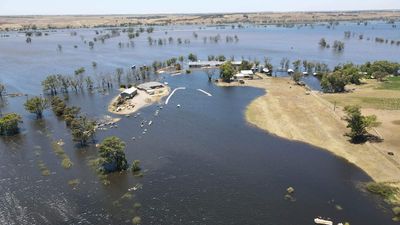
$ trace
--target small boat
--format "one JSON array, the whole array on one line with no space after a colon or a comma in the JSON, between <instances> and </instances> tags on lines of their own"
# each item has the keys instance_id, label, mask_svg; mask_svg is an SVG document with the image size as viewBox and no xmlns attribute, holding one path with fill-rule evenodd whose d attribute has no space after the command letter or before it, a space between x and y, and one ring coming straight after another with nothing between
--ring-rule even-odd
<instances>
[{"instance_id":1,"label":"small boat","mask_svg":"<svg viewBox=\"0 0 400 225\"><path fill-rule=\"evenodd\" d=\"M180 108L182 106L179 104L178 103L177 108Z\"/></svg>"},{"instance_id":2,"label":"small boat","mask_svg":"<svg viewBox=\"0 0 400 225\"><path fill-rule=\"evenodd\" d=\"M333 225L333 222L328 220L326 220L319 218L315 218L314 220L315 224L324 225Z\"/></svg>"},{"instance_id":3,"label":"small boat","mask_svg":"<svg viewBox=\"0 0 400 225\"><path fill-rule=\"evenodd\" d=\"M307 76L308 74L309 76L309 73L305 71L304 73L303 71L303 75Z\"/></svg>"},{"instance_id":4,"label":"small boat","mask_svg":"<svg viewBox=\"0 0 400 225\"><path fill-rule=\"evenodd\" d=\"M153 121L149 121L148 125L150 125L148 126L152 125Z\"/></svg>"}]
</instances>

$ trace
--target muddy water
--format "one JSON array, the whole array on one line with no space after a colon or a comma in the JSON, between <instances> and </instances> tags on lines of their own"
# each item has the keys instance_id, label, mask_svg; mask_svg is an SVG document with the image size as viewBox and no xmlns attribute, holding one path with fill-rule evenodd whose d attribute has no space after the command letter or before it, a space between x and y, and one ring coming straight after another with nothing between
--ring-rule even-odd
<instances>
[{"instance_id":1,"label":"muddy water","mask_svg":"<svg viewBox=\"0 0 400 225\"><path fill-rule=\"evenodd\" d=\"M118 127L97 132L96 143L109 135L117 135L127 143L126 155L129 161L140 159L144 177L137 177L129 172L113 174L109 178L110 184L105 186L87 162L98 153L93 145L83 148L75 145L63 122L59 120L49 111L45 113L43 120L36 120L34 116L25 112L22 105L27 97L9 98L2 112L19 112L24 118L20 135L0 138L0 224L130 224L133 217L139 216L144 224L311 224L316 216L330 217L336 222L348 221L352 224L392 224L390 208L381 201L357 188L360 184L370 180L363 172L344 161L324 151L302 143L292 142L270 135L255 128L246 123L243 116L246 105L253 99L263 94L262 90L250 88L219 88L207 82L207 76L199 71L192 74L177 76L161 75L158 79L168 82L172 88L185 86L187 90L179 90L161 110L158 104L143 109L137 117L121 117ZM135 49L119 49L114 39L90 50L80 46L77 50L71 47L75 43L81 44L80 37L70 37L68 32L60 31L49 36L35 39L31 46L26 46L22 37L0 40L1 79L11 90L32 94L40 94L40 81L48 73L72 73L77 67L85 66L90 74L95 73L89 68L92 61L98 61L97 73L113 72L116 66L127 68L133 63L137 64L159 58L164 58L186 53L201 51L200 55L217 54L217 48L226 50L225 55L234 54L239 47L238 55L257 57L269 52L258 48L251 49L246 40L258 39L250 43L275 47L266 38L276 39L285 33L293 33L307 40L309 51L321 34L342 37L344 26L333 31L322 28L306 29L250 28L238 31L240 42L227 48L226 44L212 46L194 42L189 46L148 47L145 39L136 41ZM107 115L106 106L117 91L112 90L107 94L70 93L68 104L79 106L90 116L98 118ZM64 143L63 148L74 164L69 170L61 167L61 160L52 150L51 143L61 139ZM342 56L336 56L329 53L314 53L326 61L338 58L343 61L358 54L346 49ZM193 30L186 28L168 34L180 36L191 36ZM286 188L290 186L295 187L295 192L290 199L285 199ZM210 29L198 33L232 32L227 30L214 30ZM151 126L139 127L142 120L153 121ZM56 43L63 43L63 53L56 52ZM381 55L356 60L368 60L377 57L388 58L390 54ZM309 32L315 32L319 29L321 33L310 38ZM202 89L214 95L210 97L196 89ZM67 184L74 179L80 180L78 185ZM289 43L295 39L290 35L284 35ZM391 48L376 46L383 51L390 52ZM49 171L49 176L42 175L43 171ZM388 36L393 31L387 27ZM93 31L82 30L83 34ZM356 51L366 51L361 48Z\"/></svg>"}]
</instances>

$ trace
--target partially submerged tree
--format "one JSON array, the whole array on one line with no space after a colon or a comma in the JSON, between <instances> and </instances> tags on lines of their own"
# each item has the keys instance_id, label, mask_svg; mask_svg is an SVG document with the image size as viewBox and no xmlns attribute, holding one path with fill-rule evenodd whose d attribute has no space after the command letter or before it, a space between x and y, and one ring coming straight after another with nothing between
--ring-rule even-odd
<instances>
[{"instance_id":1,"label":"partially submerged tree","mask_svg":"<svg viewBox=\"0 0 400 225\"><path fill-rule=\"evenodd\" d=\"M71 125L71 130L73 138L74 141L79 142L82 146L86 145L88 141L94 137L95 133L95 122L89 119L85 116L80 116L72 120Z\"/></svg>"},{"instance_id":2,"label":"partially submerged tree","mask_svg":"<svg viewBox=\"0 0 400 225\"><path fill-rule=\"evenodd\" d=\"M0 84L0 98L2 98L6 91L5 85L1 83Z\"/></svg>"},{"instance_id":3,"label":"partially submerged tree","mask_svg":"<svg viewBox=\"0 0 400 225\"><path fill-rule=\"evenodd\" d=\"M38 118L42 118L43 112L45 110L48 108L49 108L49 103L48 99L41 97L35 97L28 99L24 104L25 109L28 111L28 112L36 114L37 119Z\"/></svg>"},{"instance_id":4,"label":"partially submerged tree","mask_svg":"<svg viewBox=\"0 0 400 225\"><path fill-rule=\"evenodd\" d=\"M352 142L357 143L363 142L366 141L368 132L367 130L372 127L375 127L379 125L379 122L377 122L377 117L374 115L366 116L362 115L361 111L359 106L347 106L343 109L347 115L343 118L349 124L346 126L352 130L350 132L345 134L347 136L351 138Z\"/></svg>"},{"instance_id":5,"label":"partially submerged tree","mask_svg":"<svg viewBox=\"0 0 400 225\"><path fill-rule=\"evenodd\" d=\"M61 87L60 86L60 83L56 75L48 75L44 81L42 81L42 86L44 91L48 92L52 95L57 95L57 88Z\"/></svg>"},{"instance_id":6,"label":"partially submerged tree","mask_svg":"<svg viewBox=\"0 0 400 225\"><path fill-rule=\"evenodd\" d=\"M235 71L233 65L233 64L229 61L224 63L220 66L220 78L225 82L230 82L230 81L233 76Z\"/></svg>"},{"instance_id":7,"label":"partially submerged tree","mask_svg":"<svg viewBox=\"0 0 400 225\"><path fill-rule=\"evenodd\" d=\"M13 135L18 133L19 131L19 126L18 126L22 121L22 120L21 116L15 113L11 113L5 115L0 118L0 135Z\"/></svg>"},{"instance_id":8,"label":"partially submerged tree","mask_svg":"<svg viewBox=\"0 0 400 225\"><path fill-rule=\"evenodd\" d=\"M126 145L125 144L122 140L117 137L113 136L114 137L109 137L103 140L99 147L99 155L101 159L101 166L100 170L103 172L108 173L119 171L127 170L129 166L128 165L125 154L124 150Z\"/></svg>"},{"instance_id":9,"label":"partially submerged tree","mask_svg":"<svg viewBox=\"0 0 400 225\"><path fill-rule=\"evenodd\" d=\"M198 60L197 56L195 54L191 53L190 53L188 57L188 60L192 62L194 62Z\"/></svg>"},{"instance_id":10,"label":"partially submerged tree","mask_svg":"<svg viewBox=\"0 0 400 225\"><path fill-rule=\"evenodd\" d=\"M211 83L212 79L212 78L216 72L217 69L215 68L209 67L211 68L207 68L204 70L208 77L208 81L210 81Z\"/></svg>"}]
</instances>

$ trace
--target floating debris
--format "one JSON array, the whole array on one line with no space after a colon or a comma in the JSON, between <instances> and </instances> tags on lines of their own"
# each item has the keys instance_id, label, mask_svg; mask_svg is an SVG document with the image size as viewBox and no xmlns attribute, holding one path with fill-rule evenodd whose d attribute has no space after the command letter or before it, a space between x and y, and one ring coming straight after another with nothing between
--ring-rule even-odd
<instances>
[{"instance_id":1,"label":"floating debris","mask_svg":"<svg viewBox=\"0 0 400 225\"><path fill-rule=\"evenodd\" d=\"M333 225L333 222L329 220L325 220L320 218L315 218L314 221L316 224L325 225Z\"/></svg>"},{"instance_id":2,"label":"floating debris","mask_svg":"<svg viewBox=\"0 0 400 225\"><path fill-rule=\"evenodd\" d=\"M288 187L287 189L287 193L290 194L294 193L294 191L295 191L293 187Z\"/></svg>"}]
</instances>

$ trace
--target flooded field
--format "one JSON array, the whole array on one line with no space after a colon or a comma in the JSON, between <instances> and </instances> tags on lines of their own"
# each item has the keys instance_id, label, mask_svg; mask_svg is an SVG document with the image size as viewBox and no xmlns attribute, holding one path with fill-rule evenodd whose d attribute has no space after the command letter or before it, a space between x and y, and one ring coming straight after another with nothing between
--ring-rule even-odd
<instances>
[{"instance_id":1,"label":"flooded field","mask_svg":"<svg viewBox=\"0 0 400 225\"><path fill-rule=\"evenodd\" d=\"M288 141L268 134L246 123L243 113L250 101L263 94L263 90L237 87L221 88L207 81L207 75L201 71L194 71L190 74L174 76L167 74L153 75L152 79L167 82L171 88L187 87L174 93L167 106L163 102L145 108L130 117L112 115L107 112L108 103L119 93L116 87L105 92L69 92L67 104L81 107L83 112L92 118L102 118L107 114L121 119L117 127L97 131L95 140L96 144L108 136L116 135L127 143L126 154L129 162L140 159L143 176L135 176L130 172L116 173L109 176L110 185L104 185L89 163L98 154L94 143L85 148L75 145L64 123L49 110L45 111L44 119L38 120L22 108L27 97L7 97L0 112L17 112L23 116L21 134L11 137L0 137L0 224L132 224L132 218L140 219L142 224L312 224L314 217L332 218L336 223L349 221L352 225L396 224L391 220L392 214L387 204L359 188L371 179L353 165L322 150L302 143ZM72 30L50 31L48 36L32 37L32 43L27 44L25 34L11 32L9 37L0 38L0 81L6 85L9 93L42 94L41 82L48 74L61 74L72 75L77 68L85 67L86 75L94 77L115 73L116 68L123 68L126 72L133 65L151 64L154 60L163 60L193 53L200 59L207 59L208 55L223 55L237 59L263 60L267 56L277 69L282 58L286 57L292 61L298 59L326 63L331 67L346 62L362 63L374 60L398 61L399 46L374 42L376 36L400 41L399 29L383 22L371 22L366 26L353 23L345 23L330 29L321 25L288 28L269 26L235 28L178 26L174 27L156 27L151 35L145 33L130 42L126 34L95 43L92 50L84 40L92 40L96 35L95 30L107 32L105 28L76 30L77 36L71 36ZM339 54L331 49L320 49L317 42L324 37L330 42L341 39L345 44L345 50ZM191 40L186 44L148 45L148 35L157 40L171 37ZM68 170L61 165L62 159L54 149L54 143L62 141L62 148L73 164ZM347 30L364 35L364 40L343 37ZM202 38L219 35L223 38L219 43L204 43ZM311 87L319 89L318 79L311 76L306 81ZM236 35L240 39L236 43L225 43L225 37ZM291 197L285 196L288 186L296 190ZM151 125L140 126L143 121L152 121ZM98 63L94 69L92 62ZM199 89L211 94L207 95Z\"/></svg>"}]
</instances>

